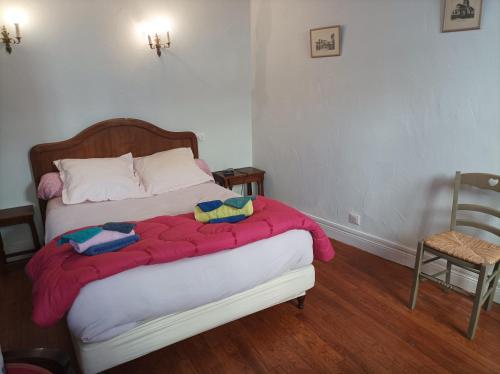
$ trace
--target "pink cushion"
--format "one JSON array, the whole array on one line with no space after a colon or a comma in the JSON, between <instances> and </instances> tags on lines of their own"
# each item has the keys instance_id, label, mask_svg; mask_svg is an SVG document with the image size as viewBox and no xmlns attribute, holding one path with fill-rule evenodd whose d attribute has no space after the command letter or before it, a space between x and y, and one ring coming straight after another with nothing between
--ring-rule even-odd
<instances>
[{"instance_id":1,"label":"pink cushion","mask_svg":"<svg viewBox=\"0 0 500 374\"><path fill-rule=\"evenodd\" d=\"M212 173L207 163L202 159L195 159L195 161L198 167L203 171L210 176L212 176Z\"/></svg>"},{"instance_id":2,"label":"pink cushion","mask_svg":"<svg viewBox=\"0 0 500 374\"><path fill-rule=\"evenodd\" d=\"M63 184L58 172L50 172L52 173L47 173L42 176L40 182L38 186L37 193L38 198L48 200L53 198L62 196Z\"/></svg>"}]
</instances>

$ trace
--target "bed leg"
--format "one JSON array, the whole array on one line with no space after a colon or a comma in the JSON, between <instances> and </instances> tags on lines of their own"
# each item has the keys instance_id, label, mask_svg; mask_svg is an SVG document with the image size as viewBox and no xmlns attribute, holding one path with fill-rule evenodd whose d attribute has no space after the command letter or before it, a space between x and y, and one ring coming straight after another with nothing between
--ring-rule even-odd
<instances>
[{"instance_id":1,"label":"bed leg","mask_svg":"<svg viewBox=\"0 0 500 374\"><path fill-rule=\"evenodd\" d=\"M304 309L304 304L306 295L302 295L302 296L297 297L297 307L300 309Z\"/></svg>"}]
</instances>

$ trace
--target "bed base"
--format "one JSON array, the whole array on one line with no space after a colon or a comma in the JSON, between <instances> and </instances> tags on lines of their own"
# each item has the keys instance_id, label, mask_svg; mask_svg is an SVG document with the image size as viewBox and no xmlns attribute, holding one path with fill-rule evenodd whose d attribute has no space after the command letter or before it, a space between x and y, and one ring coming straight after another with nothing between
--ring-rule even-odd
<instances>
[{"instance_id":1,"label":"bed base","mask_svg":"<svg viewBox=\"0 0 500 374\"><path fill-rule=\"evenodd\" d=\"M288 272L281 276L236 295L183 312L169 315L143 322L137 327L107 341L92 343L83 343L80 339L73 337L73 343L76 355L81 369L84 374L90 374L97 373L142 356L159 349L224 324L286 301L297 299L299 309L304 308L305 291L313 287L315 280L315 274L313 265L310 265Z\"/></svg>"}]
</instances>

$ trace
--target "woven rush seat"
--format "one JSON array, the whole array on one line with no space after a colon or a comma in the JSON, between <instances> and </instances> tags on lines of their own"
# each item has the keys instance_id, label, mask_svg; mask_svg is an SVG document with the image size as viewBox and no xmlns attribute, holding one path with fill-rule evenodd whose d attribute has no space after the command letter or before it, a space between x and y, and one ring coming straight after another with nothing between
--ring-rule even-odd
<instances>
[{"instance_id":1,"label":"woven rush seat","mask_svg":"<svg viewBox=\"0 0 500 374\"><path fill-rule=\"evenodd\" d=\"M500 260L500 246L456 231L449 231L433 235L427 238L424 242L425 245L438 251L472 263L480 265L485 264L489 265L494 264Z\"/></svg>"}]
</instances>

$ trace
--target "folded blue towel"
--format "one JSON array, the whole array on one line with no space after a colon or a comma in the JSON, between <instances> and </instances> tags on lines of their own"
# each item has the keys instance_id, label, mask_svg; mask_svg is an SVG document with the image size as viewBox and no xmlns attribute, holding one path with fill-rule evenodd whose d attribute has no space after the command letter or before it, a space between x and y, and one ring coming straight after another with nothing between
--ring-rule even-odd
<instances>
[{"instance_id":1,"label":"folded blue towel","mask_svg":"<svg viewBox=\"0 0 500 374\"><path fill-rule=\"evenodd\" d=\"M222 218L217 218L209 220L209 223L236 223L248 218L248 217L242 214L242 215L231 216Z\"/></svg>"},{"instance_id":2,"label":"folded blue towel","mask_svg":"<svg viewBox=\"0 0 500 374\"><path fill-rule=\"evenodd\" d=\"M102 227L104 230L115 231L120 232L126 234L130 233L134 228L136 225L135 223L123 222L109 222L104 224Z\"/></svg>"},{"instance_id":3,"label":"folded blue towel","mask_svg":"<svg viewBox=\"0 0 500 374\"><path fill-rule=\"evenodd\" d=\"M82 243L90 239L102 231L102 227L91 227L86 229L76 231L72 233L62 235L60 239L58 240L57 244L60 245L67 243L71 241L78 243Z\"/></svg>"},{"instance_id":4,"label":"folded blue towel","mask_svg":"<svg viewBox=\"0 0 500 374\"><path fill-rule=\"evenodd\" d=\"M124 238L92 246L82 253L83 255L92 256L105 253L112 252L119 250L125 247L138 241L141 238L137 235L133 235Z\"/></svg>"},{"instance_id":5,"label":"folded blue towel","mask_svg":"<svg viewBox=\"0 0 500 374\"><path fill-rule=\"evenodd\" d=\"M209 212L218 208L223 205L223 202L220 200L211 200L213 201L202 202L196 205L204 212Z\"/></svg>"}]
</instances>

